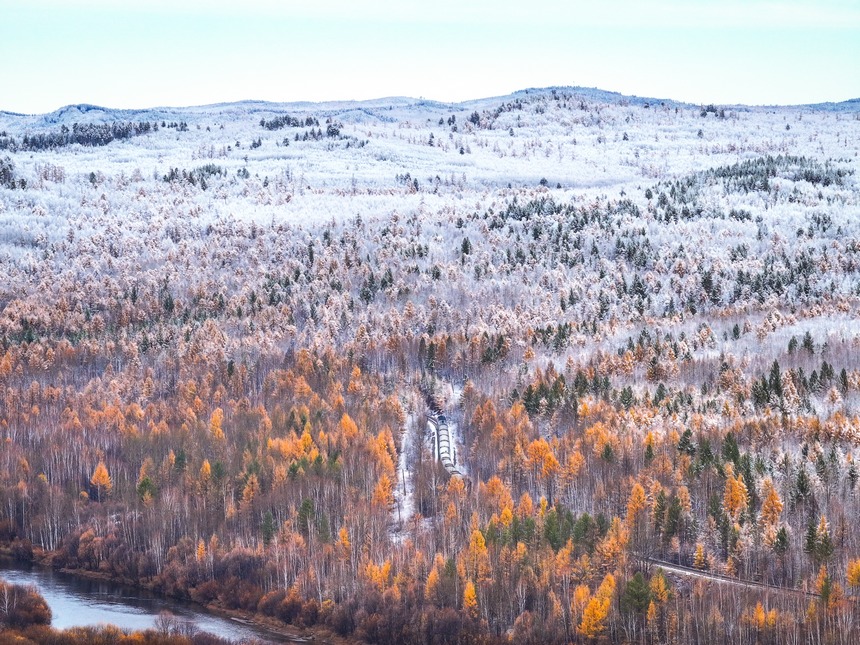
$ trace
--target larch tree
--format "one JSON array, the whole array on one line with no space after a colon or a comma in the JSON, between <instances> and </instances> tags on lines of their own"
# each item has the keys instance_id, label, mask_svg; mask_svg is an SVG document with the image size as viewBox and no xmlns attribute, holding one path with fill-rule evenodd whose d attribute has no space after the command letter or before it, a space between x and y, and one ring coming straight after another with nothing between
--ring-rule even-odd
<instances>
[{"instance_id":1,"label":"larch tree","mask_svg":"<svg viewBox=\"0 0 860 645\"><path fill-rule=\"evenodd\" d=\"M90 482L96 489L97 497L97 501L102 501L103 495L110 495L112 488L112 481L107 468L103 461L99 461L92 475Z\"/></svg>"},{"instance_id":2,"label":"larch tree","mask_svg":"<svg viewBox=\"0 0 860 645\"><path fill-rule=\"evenodd\" d=\"M615 577L609 572L604 578L594 595L588 602L584 608L582 618L577 629L577 633L586 638L597 639L605 633L613 595L615 590Z\"/></svg>"}]
</instances>

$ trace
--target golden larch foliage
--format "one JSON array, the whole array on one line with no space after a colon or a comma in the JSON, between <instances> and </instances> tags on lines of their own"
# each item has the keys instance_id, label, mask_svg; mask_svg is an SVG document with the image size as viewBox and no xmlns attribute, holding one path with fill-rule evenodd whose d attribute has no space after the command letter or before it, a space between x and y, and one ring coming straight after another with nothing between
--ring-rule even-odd
<instances>
[{"instance_id":1,"label":"golden larch foliage","mask_svg":"<svg viewBox=\"0 0 860 645\"><path fill-rule=\"evenodd\" d=\"M437 590L439 585L439 574L437 568L435 567L431 569L426 581L424 591L424 596L426 600L435 602Z\"/></svg>"},{"instance_id":2,"label":"golden larch foliage","mask_svg":"<svg viewBox=\"0 0 860 645\"><path fill-rule=\"evenodd\" d=\"M701 570L706 570L708 567L708 563L704 548L701 543L697 543L696 545L693 564L694 564L694 568Z\"/></svg>"},{"instance_id":3,"label":"golden larch foliage","mask_svg":"<svg viewBox=\"0 0 860 645\"><path fill-rule=\"evenodd\" d=\"M729 470L726 482L724 494L724 507L729 516L737 521L740 514L748 505L749 498L747 488L741 476L734 477Z\"/></svg>"},{"instance_id":4,"label":"golden larch foliage","mask_svg":"<svg viewBox=\"0 0 860 645\"><path fill-rule=\"evenodd\" d=\"M394 504L393 489L392 483L388 475L383 473L380 477L372 495L372 505L386 509L390 508Z\"/></svg>"},{"instance_id":5,"label":"golden larch foliage","mask_svg":"<svg viewBox=\"0 0 860 645\"><path fill-rule=\"evenodd\" d=\"M652 598L657 602L662 604L668 600L670 591L662 572L658 570L652 577L649 586Z\"/></svg>"},{"instance_id":6,"label":"golden larch foliage","mask_svg":"<svg viewBox=\"0 0 860 645\"><path fill-rule=\"evenodd\" d=\"M103 494L110 494L112 487L112 482L106 466L103 461L99 461L95 469L91 478L91 484L96 487L99 501L100 501Z\"/></svg>"},{"instance_id":7,"label":"golden larch foliage","mask_svg":"<svg viewBox=\"0 0 860 645\"><path fill-rule=\"evenodd\" d=\"M531 496L525 491L520 498L517 510L517 514L522 518L531 517L534 513L534 505Z\"/></svg>"},{"instance_id":8,"label":"golden larch foliage","mask_svg":"<svg viewBox=\"0 0 860 645\"><path fill-rule=\"evenodd\" d=\"M615 580L610 572L604 578L594 596L588 602L583 611L582 618L576 632L587 638L597 639L605 632L612 599L615 589Z\"/></svg>"},{"instance_id":9,"label":"golden larch foliage","mask_svg":"<svg viewBox=\"0 0 860 645\"><path fill-rule=\"evenodd\" d=\"M688 487L682 485L678 489L677 494L679 502L681 506L682 512L686 515L692 514L692 503L691 498Z\"/></svg>"},{"instance_id":10,"label":"golden larch foliage","mask_svg":"<svg viewBox=\"0 0 860 645\"><path fill-rule=\"evenodd\" d=\"M224 415L223 410L218 406L212 413L210 417L209 430L215 440L223 440L225 437L222 427Z\"/></svg>"},{"instance_id":11,"label":"golden larch foliage","mask_svg":"<svg viewBox=\"0 0 860 645\"><path fill-rule=\"evenodd\" d=\"M472 531L468 548L466 565L468 574L473 578L479 580L483 579L489 576L490 572L490 566L488 550L485 539L480 530L476 529Z\"/></svg>"},{"instance_id":12,"label":"golden larch foliage","mask_svg":"<svg viewBox=\"0 0 860 645\"><path fill-rule=\"evenodd\" d=\"M560 470L560 466L549 445L545 439L541 438L531 442L527 448L528 462L529 467L533 470L538 478L542 480L552 477Z\"/></svg>"},{"instance_id":13,"label":"golden larch foliage","mask_svg":"<svg viewBox=\"0 0 860 645\"><path fill-rule=\"evenodd\" d=\"M351 544L346 527L341 527L338 537L337 548L337 554L339 559L344 561L350 559L351 549Z\"/></svg>"},{"instance_id":14,"label":"golden larch foliage","mask_svg":"<svg viewBox=\"0 0 860 645\"><path fill-rule=\"evenodd\" d=\"M602 559L602 565L609 570L622 565L625 557L625 553L628 542L628 533L619 518L615 517L612 521L606 536L597 546L597 551Z\"/></svg>"},{"instance_id":15,"label":"golden larch foliage","mask_svg":"<svg viewBox=\"0 0 860 645\"><path fill-rule=\"evenodd\" d=\"M572 452L568 457L565 469L564 476L568 483L575 481L585 465L585 460L581 452L577 449Z\"/></svg>"},{"instance_id":16,"label":"golden larch foliage","mask_svg":"<svg viewBox=\"0 0 860 645\"><path fill-rule=\"evenodd\" d=\"M771 479L767 477L763 484L763 498L761 516L763 522L765 526L775 526L779 521L783 508L783 504L775 487Z\"/></svg>"},{"instance_id":17,"label":"golden larch foliage","mask_svg":"<svg viewBox=\"0 0 860 645\"><path fill-rule=\"evenodd\" d=\"M259 491L259 482L257 477L255 474L251 474L248 478L242 493L242 505L243 509L249 509Z\"/></svg>"},{"instance_id":18,"label":"golden larch foliage","mask_svg":"<svg viewBox=\"0 0 860 645\"><path fill-rule=\"evenodd\" d=\"M773 609L766 611L761 601L759 601L749 615L745 616L745 620L749 622L756 630L761 631L775 628L778 616L777 610Z\"/></svg>"},{"instance_id":19,"label":"golden larch foliage","mask_svg":"<svg viewBox=\"0 0 860 645\"><path fill-rule=\"evenodd\" d=\"M476 618L478 614L477 596L475 586L473 582L469 580L464 588L463 599L463 608L472 618Z\"/></svg>"},{"instance_id":20,"label":"golden larch foliage","mask_svg":"<svg viewBox=\"0 0 860 645\"><path fill-rule=\"evenodd\" d=\"M388 586L390 582L391 572L391 562L386 559L382 565L377 565L372 562L368 562L364 568L364 573L367 579L381 591L384 591Z\"/></svg>"},{"instance_id":21,"label":"golden larch foliage","mask_svg":"<svg viewBox=\"0 0 860 645\"><path fill-rule=\"evenodd\" d=\"M571 613L578 617L589 601L591 596L588 586L581 584L575 588L571 604Z\"/></svg>"},{"instance_id":22,"label":"golden larch foliage","mask_svg":"<svg viewBox=\"0 0 860 645\"><path fill-rule=\"evenodd\" d=\"M479 487L482 497L486 498L492 508L497 508L501 511L506 508L513 508L513 499L510 490L498 476L493 476L484 483L480 483Z\"/></svg>"},{"instance_id":23,"label":"golden larch foliage","mask_svg":"<svg viewBox=\"0 0 860 645\"><path fill-rule=\"evenodd\" d=\"M846 579L849 586L855 589L860 588L860 559L850 560L847 566Z\"/></svg>"},{"instance_id":24,"label":"golden larch foliage","mask_svg":"<svg viewBox=\"0 0 860 645\"><path fill-rule=\"evenodd\" d=\"M633 487L630 495L628 499L627 510L627 516L626 516L628 528L633 527L636 523L641 514L645 510L647 502L644 489L640 483L636 482Z\"/></svg>"}]
</instances>

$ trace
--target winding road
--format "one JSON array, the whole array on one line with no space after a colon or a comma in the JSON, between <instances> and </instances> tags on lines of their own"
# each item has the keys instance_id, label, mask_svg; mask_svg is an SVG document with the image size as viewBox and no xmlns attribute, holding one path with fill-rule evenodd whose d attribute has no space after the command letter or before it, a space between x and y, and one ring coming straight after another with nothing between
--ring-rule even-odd
<instances>
[{"instance_id":1,"label":"winding road","mask_svg":"<svg viewBox=\"0 0 860 645\"><path fill-rule=\"evenodd\" d=\"M751 589L761 589L781 593L787 593L811 597L819 597L817 593L798 588L779 586L761 582L735 578L722 574L697 569L652 558L646 558L645 562L652 566L658 567L664 571L685 577L709 581L739 587Z\"/></svg>"}]
</instances>

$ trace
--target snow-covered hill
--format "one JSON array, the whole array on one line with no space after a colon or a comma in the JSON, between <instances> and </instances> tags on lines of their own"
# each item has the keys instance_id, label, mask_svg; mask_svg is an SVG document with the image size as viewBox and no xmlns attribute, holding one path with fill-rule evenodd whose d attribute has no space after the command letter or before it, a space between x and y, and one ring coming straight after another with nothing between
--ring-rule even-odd
<instances>
[{"instance_id":1,"label":"snow-covered hill","mask_svg":"<svg viewBox=\"0 0 860 645\"><path fill-rule=\"evenodd\" d=\"M7 149L21 177L34 181L39 163L62 165L69 179L98 171L108 176L141 174L162 177L172 169L189 170L214 162L230 176L245 172L261 181L291 178L297 189L318 191L399 190L406 184L405 177L422 192L438 193L444 185L486 190L533 188L541 182L564 191L589 189L616 195L653 181L762 155L783 154L846 158L856 164L858 102L831 105L772 108L733 106L696 106L580 88L522 90L511 95L452 104L404 98L351 102L276 104L256 101L185 108L115 110L86 105L68 106L47 115L29 116L0 113L0 129L15 139L55 133L78 124L106 124L149 122L163 127L144 136L114 142L105 148L71 146L37 152ZM269 130L259 124L289 114L303 125Z\"/></svg>"}]
</instances>

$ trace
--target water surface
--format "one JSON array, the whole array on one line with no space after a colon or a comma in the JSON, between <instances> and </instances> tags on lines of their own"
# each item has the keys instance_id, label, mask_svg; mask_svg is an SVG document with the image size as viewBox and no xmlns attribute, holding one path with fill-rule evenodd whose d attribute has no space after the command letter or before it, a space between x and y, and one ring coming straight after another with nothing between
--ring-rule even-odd
<instances>
[{"instance_id":1,"label":"water surface","mask_svg":"<svg viewBox=\"0 0 860 645\"><path fill-rule=\"evenodd\" d=\"M0 579L20 585L35 585L53 611L52 627L62 629L78 626L95 626L101 624L113 624L124 630L144 630L156 627L156 622L163 612L169 612L177 623L191 623L199 630L239 642L263 642L267 643L290 642L287 638L258 626L219 616L194 603L168 598L139 589L116 583L79 577L40 567L30 567L0 560Z\"/></svg>"}]
</instances>

